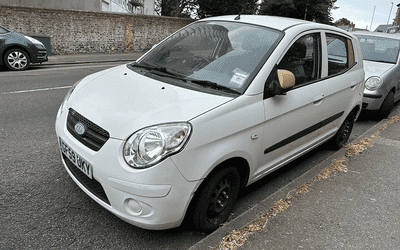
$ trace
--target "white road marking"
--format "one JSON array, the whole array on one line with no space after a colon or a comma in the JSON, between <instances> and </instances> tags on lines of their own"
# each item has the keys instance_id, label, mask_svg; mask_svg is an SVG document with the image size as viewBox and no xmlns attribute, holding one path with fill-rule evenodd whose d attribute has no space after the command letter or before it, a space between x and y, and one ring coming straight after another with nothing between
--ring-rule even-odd
<instances>
[{"instance_id":1,"label":"white road marking","mask_svg":"<svg viewBox=\"0 0 400 250\"><path fill-rule=\"evenodd\" d=\"M64 86L60 87L47 88L39 89L23 90L19 91L7 92L0 93L3 94L12 94L25 93L34 92L45 91L52 90L63 89L70 88L73 86Z\"/></svg>"},{"instance_id":2,"label":"white road marking","mask_svg":"<svg viewBox=\"0 0 400 250\"><path fill-rule=\"evenodd\" d=\"M58 67L50 68L29 70L24 72L4 72L0 74L3 76L15 76L17 73L18 75L19 76L30 76L35 75L35 76L39 75L38 72L48 71L57 70L79 69L88 68L109 67L111 67L120 65L124 65L124 63L123 62L117 62L113 64L105 64L89 66L82 66L62 67Z\"/></svg>"}]
</instances>

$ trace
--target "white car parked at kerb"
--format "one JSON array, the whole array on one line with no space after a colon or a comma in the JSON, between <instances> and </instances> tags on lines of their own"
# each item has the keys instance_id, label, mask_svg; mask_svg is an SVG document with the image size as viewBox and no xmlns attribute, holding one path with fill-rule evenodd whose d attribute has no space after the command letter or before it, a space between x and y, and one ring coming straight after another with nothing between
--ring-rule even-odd
<instances>
[{"instance_id":1,"label":"white car parked at kerb","mask_svg":"<svg viewBox=\"0 0 400 250\"><path fill-rule=\"evenodd\" d=\"M361 110L364 81L363 61L358 41L354 36L338 28L300 20L266 16L242 16L212 17L195 22L174 33L135 62L96 73L81 80L70 89L57 114L56 129L63 162L68 173L81 189L102 206L123 220L137 226L149 229L163 229L180 226L186 214L198 230L210 232L226 220L234 205L240 188L259 180L271 172L329 140L338 149L347 142L355 120ZM329 45L333 41L343 45L332 50Z\"/></svg>"}]
</instances>

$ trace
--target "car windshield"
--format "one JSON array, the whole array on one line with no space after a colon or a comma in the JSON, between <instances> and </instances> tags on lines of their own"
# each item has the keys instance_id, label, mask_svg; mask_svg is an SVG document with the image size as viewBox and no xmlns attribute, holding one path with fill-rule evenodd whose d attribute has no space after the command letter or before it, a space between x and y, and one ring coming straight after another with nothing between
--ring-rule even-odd
<instances>
[{"instance_id":1,"label":"car windshield","mask_svg":"<svg viewBox=\"0 0 400 250\"><path fill-rule=\"evenodd\" d=\"M381 62L392 63L396 63L398 58L399 50L399 39L388 38L375 36L361 35L356 35L360 43L360 47L363 55L363 59L365 60Z\"/></svg>"},{"instance_id":2,"label":"car windshield","mask_svg":"<svg viewBox=\"0 0 400 250\"><path fill-rule=\"evenodd\" d=\"M269 28L246 24L230 22L215 22L209 21L195 23L179 31L154 49L138 62L130 66L133 67L142 67L153 72L157 71L165 77L172 77L179 78L182 85L202 85L202 87L210 88L214 87L221 91L233 90L239 94L243 93L265 61L276 46L283 34L283 33Z\"/></svg>"}]
</instances>

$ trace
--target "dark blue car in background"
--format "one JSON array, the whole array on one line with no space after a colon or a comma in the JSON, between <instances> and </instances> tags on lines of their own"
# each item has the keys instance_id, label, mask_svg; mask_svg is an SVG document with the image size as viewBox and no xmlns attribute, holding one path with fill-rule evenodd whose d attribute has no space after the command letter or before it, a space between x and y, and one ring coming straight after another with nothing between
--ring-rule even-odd
<instances>
[{"instance_id":1,"label":"dark blue car in background","mask_svg":"<svg viewBox=\"0 0 400 250\"><path fill-rule=\"evenodd\" d=\"M9 30L4 27L0 26L0 65L5 65L8 69L18 71L27 69L31 63L39 63L48 61L47 51L43 43L29 36L25 35L15 32Z\"/></svg>"}]
</instances>

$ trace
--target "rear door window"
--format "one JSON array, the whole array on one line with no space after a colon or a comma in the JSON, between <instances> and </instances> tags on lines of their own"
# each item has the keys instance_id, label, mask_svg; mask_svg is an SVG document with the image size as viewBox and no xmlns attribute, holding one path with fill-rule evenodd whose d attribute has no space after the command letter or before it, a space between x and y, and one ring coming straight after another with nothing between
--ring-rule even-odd
<instances>
[{"instance_id":1,"label":"rear door window","mask_svg":"<svg viewBox=\"0 0 400 250\"><path fill-rule=\"evenodd\" d=\"M341 36L332 34L326 34L327 49L328 57L328 76L340 73L345 71L354 65L355 62L353 46L351 40Z\"/></svg>"}]
</instances>

